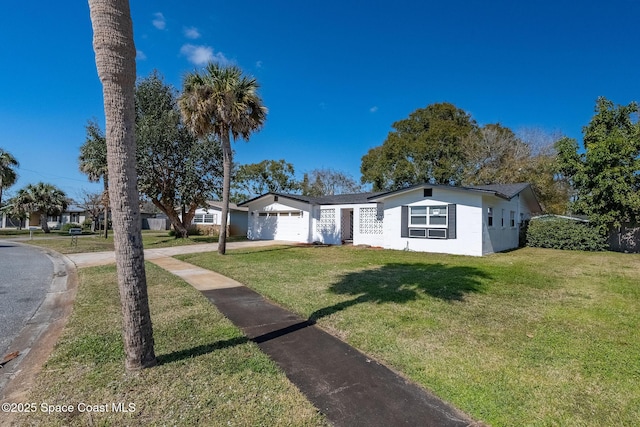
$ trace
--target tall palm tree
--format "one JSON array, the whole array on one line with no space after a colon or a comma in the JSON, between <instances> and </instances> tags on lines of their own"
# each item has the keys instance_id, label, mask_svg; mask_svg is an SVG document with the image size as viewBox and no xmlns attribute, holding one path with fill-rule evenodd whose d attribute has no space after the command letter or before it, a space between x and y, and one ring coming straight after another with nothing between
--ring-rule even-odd
<instances>
[{"instance_id":1,"label":"tall palm tree","mask_svg":"<svg viewBox=\"0 0 640 427\"><path fill-rule=\"evenodd\" d=\"M202 73L195 72L186 76L183 83L183 93L179 100L179 103L185 125L200 139L212 134L220 140L223 153L223 199L218 250L220 254L226 254L227 226L232 159L231 138L248 140L251 134L261 128L266 118L267 110L257 92L259 85L255 78L243 76L242 70L235 66L225 66L210 62Z\"/></svg>"},{"instance_id":2,"label":"tall palm tree","mask_svg":"<svg viewBox=\"0 0 640 427\"><path fill-rule=\"evenodd\" d=\"M93 44L99 78L102 82L106 125L107 157L110 199L113 203L112 215L117 273L123 317L123 338L126 357L125 365L128 370L136 370L156 365L152 325L149 308L141 230L141 225L136 173L135 119L134 96L136 73L135 57L136 53L133 37L133 28L128 0L89 0L90 13L93 30Z\"/></svg>"},{"instance_id":3,"label":"tall palm tree","mask_svg":"<svg viewBox=\"0 0 640 427\"><path fill-rule=\"evenodd\" d=\"M60 189L51 184L40 182L36 184L29 184L23 189L19 190L17 195L12 200L16 212L39 213L42 230L46 233L50 232L48 225L48 217L54 215L59 215L67 208L67 198L65 193Z\"/></svg>"},{"instance_id":4,"label":"tall palm tree","mask_svg":"<svg viewBox=\"0 0 640 427\"><path fill-rule=\"evenodd\" d=\"M20 165L13 155L1 148L0 149L0 206L2 206L2 195L3 189L12 186L16 182L17 178L17 174L14 169Z\"/></svg>"},{"instance_id":5,"label":"tall palm tree","mask_svg":"<svg viewBox=\"0 0 640 427\"><path fill-rule=\"evenodd\" d=\"M103 181L103 191L104 221L104 238L108 238L109 201L108 194L108 171L107 158L106 139L96 120L91 120L87 122L86 130L87 136L84 144L80 147L79 164L79 168L82 173L86 174L90 182L96 182Z\"/></svg>"}]
</instances>

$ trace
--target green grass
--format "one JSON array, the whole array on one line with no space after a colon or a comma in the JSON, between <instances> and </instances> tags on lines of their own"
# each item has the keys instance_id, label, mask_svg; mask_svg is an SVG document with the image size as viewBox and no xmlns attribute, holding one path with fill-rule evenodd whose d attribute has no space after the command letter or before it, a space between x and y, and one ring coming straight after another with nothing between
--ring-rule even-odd
<instances>
[{"instance_id":1,"label":"green grass","mask_svg":"<svg viewBox=\"0 0 640 427\"><path fill-rule=\"evenodd\" d=\"M113 233L111 231L107 239L99 235L86 236L77 238L77 246L72 246L71 241L71 237L66 233L53 233L46 235L43 233L38 234L33 240L23 241L27 243L48 248L64 254L107 251L114 251ZM146 231L142 233L144 249L148 249L168 247L188 245L204 243L218 243L218 236L191 236L186 239L177 239L166 232L150 231ZM246 237L229 237L227 242L246 240Z\"/></svg>"},{"instance_id":2,"label":"green grass","mask_svg":"<svg viewBox=\"0 0 640 427\"><path fill-rule=\"evenodd\" d=\"M19 425L68 426L100 425L104 426L155 425L193 426L197 425L268 426L315 426L326 425L325 421L268 357L250 342L199 293L189 285L152 264L147 264L147 276L158 366L135 373L125 373L121 331L121 318L114 266L83 269L79 271L80 283L73 313L53 353L40 374L26 401L59 405L99 405L123 402L127 408L129 403L136 405L133 413L93 413L76 411L71 414L49 414L39 411L34 414L22 414L17 420Z\"/></svg>"},{"instance_id":3,"label":"green grass","mask_svg":"<svg viewBox=\"0 0 640 427\"><path fill-rule=\"evenodd\" d=\"M282 247L248 251L234 251L225 256L214 254L182 255L180 259L220 272L244 283L271 299L303 316L315 319L320 326L399 371L474 417L495 426L543 426L552 425L573 426L640 425L640 256L628 254L571 252L529 248L480 258L344 247Z\"/></svg>"}]
</instances>

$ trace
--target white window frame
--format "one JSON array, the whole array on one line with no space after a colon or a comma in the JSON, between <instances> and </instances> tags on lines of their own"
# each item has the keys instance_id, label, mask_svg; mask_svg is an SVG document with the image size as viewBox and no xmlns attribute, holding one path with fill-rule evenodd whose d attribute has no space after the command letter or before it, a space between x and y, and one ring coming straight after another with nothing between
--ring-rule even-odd
<instances>
[{"instance_id":1,"label":"white window frame","mask_svg":"<svg viewBox=\"0 0 640 427\"><path fill-rule=\"evenodd\" d=\"M516 212L512 210L510 212L510 226L511 228L515 228L516 227L515 216Z\"/></svg>"},{"instance_id":2,"label":"white window frame","mask_svg":"<svg viewBox=\"0 0 640 427\"><path fill-rule=\"evenodd\" d=\"M419 206L409 206L409 219L408 224L410 232L412 228L448 228L448 205L421 205ZM434 224L431 219L436 218L444 217L444 224ZM424 218L425 223L414 223L412 218ZM414 213L414 208L416 211L424 209L424 213L420 212ZM440 214L440 210L444 210L444 214ZM437 213L432 211L438 209Z\"/></svg>"},{"instance_id":3,"label":"white window frame","mask_svg":"<svg viewBox=\"0 0 640 427\"><path fill-rule=\"evenodd\" d=\"M192 224L201 225L215 225L217 222L217 214L215 213L195 213L192 222Z\"/></svg>"},{"instance_id":4,"label":"white window frame","mask_svg":"<svg viewBox=\"0 0 640 427\"><path fill-rule=\"evenodd\" d=\"M490 227L494 227L494 216L493 207L489 206L488 208L487 206L487 226Z\"/></svg>"},{"instance_id":5,"label":"white window frame","mask_svg":"<svg viewBox=\"0 0 640 427\"><path fill-rule=\"evenodd\" d=\"M437 206L429 206L428 211L428 219L429 227L436 228L448 228L448 205L439 205ZM440 218L444 216L444 224L434 224L432 221L433 218ZM444 208L444 215L440 212ZM437 212L433 212L433 211L437 209Z\"/></svg>"}]
</instances>

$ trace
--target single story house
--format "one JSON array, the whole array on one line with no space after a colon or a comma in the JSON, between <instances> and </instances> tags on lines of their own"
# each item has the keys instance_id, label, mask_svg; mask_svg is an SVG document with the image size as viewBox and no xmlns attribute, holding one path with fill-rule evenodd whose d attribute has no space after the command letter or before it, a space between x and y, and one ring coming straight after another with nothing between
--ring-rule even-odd
<instances>
[{"instance_id":1,"label":"single story house","mask_svg":"<svg viewBox=\"0 0 640 427\"><path fill-rule=\"evenodd\" d=\"M82 225L86 218L90 218L83 207L73 204L69 204L66 209L59 215L49 215L47 218L47 224L50 229L60 229L63 225L68 223ZM36 212L30 214L28 220L28 226L33 227L41 227L41 222L40 213Z\"/></svg>"},{"instance_id":2,"label":"single story house","mask_svg":"<svg viewBox=\"0 0 640 427\"><path fill-rule=\"evenodd\" d=\"M206 232L212 229L218 231L221 224L222 201L206 201L206 207L198 208L195 213L192 224L202 229ZM229 235L234 236L246 236L248 224L248 209L245 207L240 207L233 203L229 203L228 221Z\"/></svg>"},{"instance_id":3,"label":"single story house","mask_svg":"<svg viewBox=\"0 0 640 427\"><path fill-rule=\"evenodd\" d=\"M391 249L479 256L518 247L520 228L525 221L542 210L529 184L516 184L457 187L445 185L421 184L398 190L386 192L352 194L317 197L278 193L268 193L242 203L240 207L246 206L248 210L248 226L247 237L252 240L285 240L305 243L320 242L327 244L349 243L370 245Z\"/></svg>"}]
</instances>

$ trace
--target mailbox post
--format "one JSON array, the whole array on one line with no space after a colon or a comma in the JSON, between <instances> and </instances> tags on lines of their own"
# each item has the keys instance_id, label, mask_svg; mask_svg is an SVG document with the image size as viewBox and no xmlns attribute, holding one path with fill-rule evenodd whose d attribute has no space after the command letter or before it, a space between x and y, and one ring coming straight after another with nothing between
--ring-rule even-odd
<instances>
[{"instance_id":1,"label":"mailbox post","mask_svg":"<svg viewBox=\"0 0 640 427\"><path fill-rule=\"evenodd\" d=\"M71 246L77 246L77 242L78 236L82 234L82 229L80 228L70 228L69 230L69 234L71 237Z\"/></svg>"}]
</instances>

